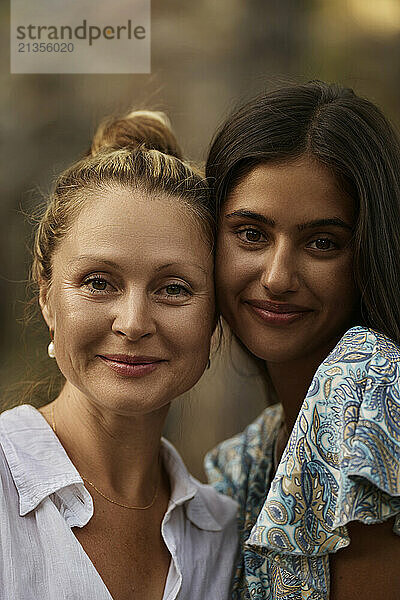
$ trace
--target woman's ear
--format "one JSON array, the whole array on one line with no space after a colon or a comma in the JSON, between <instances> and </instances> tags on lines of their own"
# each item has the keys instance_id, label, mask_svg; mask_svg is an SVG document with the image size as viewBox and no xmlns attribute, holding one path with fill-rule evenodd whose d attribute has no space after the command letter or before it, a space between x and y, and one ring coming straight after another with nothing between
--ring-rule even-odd
<instances>
[{"instance_id":1,"label":"woman's ear","mask_svg":"<svg viewBox=\"0 0 400 600\"><path fill-rule=\"evenodd\" d=\"M40 285L39 292L39 303L42 314L45 321L50 331L54 331L54 317L52 308L50 300L49 287L48 283L44 283Z\"/></svg>"}]
</instances>

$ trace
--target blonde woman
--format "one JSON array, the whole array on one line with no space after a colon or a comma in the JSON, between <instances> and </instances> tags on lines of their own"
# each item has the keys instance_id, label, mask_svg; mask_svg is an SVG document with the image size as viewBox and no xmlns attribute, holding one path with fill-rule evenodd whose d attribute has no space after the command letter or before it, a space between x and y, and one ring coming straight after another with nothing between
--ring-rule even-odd
<instances>
[{"instance_id":1,"label":"blonde woman","mask_svg":"<svg viewBox=\"0 0 400 600\"><path fill-rule=\"evenodd\" d=\"M36 233L32 273L38 289L40 307L49 330L49 360L55 360L66 382L57 398L39 411L28 405L19 406L0 415L0 599L5 600L78 600L175 600L227 599L238 538L235 529L236 504L190 476L176 450L160 436L171 401L197 383L208 362L211 335L215 324L213 285L213 221L205 179L181 159L181 152L165 118L158 113L136 112L103 124L95 135L90 153L65 171L58 179Z\"/></svg>"}]
</instances>

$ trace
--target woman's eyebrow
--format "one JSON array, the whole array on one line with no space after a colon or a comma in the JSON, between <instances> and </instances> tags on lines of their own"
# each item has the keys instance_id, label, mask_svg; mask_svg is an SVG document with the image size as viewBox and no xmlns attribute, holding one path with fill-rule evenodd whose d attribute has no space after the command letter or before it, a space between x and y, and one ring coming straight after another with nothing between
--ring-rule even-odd
<instances>
[{"instance_id":1,"label":"woman's eyebrow","mask_svg":"<svg viewBox=\"0 0 400 600\"><path fill-rule=\"evenodd\" d=\"M353 228L343 220L337 217L333 218L328 218L310 221L299 225L296 227L301 231L307 229L328 226L333 226L342 228L353 232Z\"/></svg>"},{"instance_id":2,"label":"woman's eyebrow","mask_svg":"<svg viewBox=\"0 0 400 600\"><path fill-rule=\"evenodd\" d=\"M313 220L297 225L297 229L301 231L308 229L327 226L333 226L342 228L353 232L353 228L343 220L337 217L332 218L328 218ZM247 209L240 209L226 215L225 218L229 219L238 217L251 219L258 222L274 227L276 226L276 222L272 219L261 214Z\"/></svg>"},{"instance_id":3,"label":"woman's eyebrow","mask_svg":"<svg viewBox=\"0 0 400 600\"><path fill-rule=\"evenodd\" d=\"M225 215L227 219L238 217L249 218L256 221L269 225L273 227L276 225L275 221L263 215L250 210L245 209L241 209Z\"/></svg>"},{"instance_id":4,"label":"woman's eyebrow","mask_svg":"<svg viewBox=\"0 0 400 600\"><path fill-rule=\"evenodd\" d=\"M169 262L171 263L166 263L156 268L157 272L161 271L170 267L174 267L183 268L189 266L187 267L192 267L206 274L208 273L207 269L196 263L188 262Z\"/></svg>"},{"instance_id":5,"label":"woman's eyebrow","mask_svg":"<svg viewBox=\"0 0 400 600\"><path fill-rule=\"evenodd\" d=\"M84 261L103 263L115 268L120 268L120 267L116 262L100 257L93 255L82 255L74 257L69 261L68 265L70 266L77 262L86 262Z\"/></svg>"},{"instance_id":6,"label":"woman's eyebrow","mask_svg":"<svg viewBox=\"0 0 400 600\"><path fill-rule=\"evenodd\" d=\"M93 255L82 255L73 258L67 265L72 265L77 262L92 261L105 264L117 269L121 269L121 265L113 261L100 257ZM171 262L160 265L156 270L157 272L170 267L183 267L187 266L192 267L206 274L208 273L207 269L196 263L188 262Z\"/></svg>"}]
</instances>

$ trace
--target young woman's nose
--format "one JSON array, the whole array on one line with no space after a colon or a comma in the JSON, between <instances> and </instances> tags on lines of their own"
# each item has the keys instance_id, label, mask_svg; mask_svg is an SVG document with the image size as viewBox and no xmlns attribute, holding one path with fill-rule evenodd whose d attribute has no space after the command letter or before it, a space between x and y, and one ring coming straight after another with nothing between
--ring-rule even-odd
<instances>
[{"instance_id":1,"label":"young woman's nose","mask_svg":"<svg viewBox=\"0 0 400 600\"><path fill-rule=\"evenodd\" d=\"M143 337L155 334L156 328L151 309L151 303L145 292L135 291L119 299L115 316L112 326L114 333L125 336L131 340L135 341Z\"/></svg>"},{"instance_id":2,"label":"young woman's nose","mask_svg":"<svg viewBox=\"0 0 400 600\"><path fill-rule=\"evenodd\" d=\"M294 252L286 242L283 242L269 248L266 254L261 277L261 284L273 295L278 296L298 289L299 280L298 279L298 266Z\"/></svg>"}]
</instances>

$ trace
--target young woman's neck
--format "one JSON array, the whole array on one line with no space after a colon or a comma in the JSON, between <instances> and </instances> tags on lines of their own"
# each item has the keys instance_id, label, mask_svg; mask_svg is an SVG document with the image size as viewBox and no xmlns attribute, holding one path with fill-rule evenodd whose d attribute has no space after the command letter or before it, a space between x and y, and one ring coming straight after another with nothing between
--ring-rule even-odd
<instances>
[{"instance_id":1,"label":"young woman's neck","mask_svg":"<svg viewBox=\"0 0 400 600\"><path fill-rule=\"evenodd\" d=\"M319 364L317 361L313 362L307 361L300 363L297 361L293 363L268 363L268 371L278 400L282 405L284 410L286 427L289 434L292 430L295 422L312 380L314 374Z\"/></svg>"},{"instance_id":2,"label":"young woman's neck","mask_svg":"<svg viewBox=\"0 0 400 600\"><path fill-rule=\"evenodd\" d=\"M320 365L326 358L340 340L342 336L340 335L331 340L325 345L321 347L312 353L291 361L279 363L267 362L268 373L273 385L277 399L283 406L287 430L290 434L315 373Z\"/></svg>"}]
</instances>

